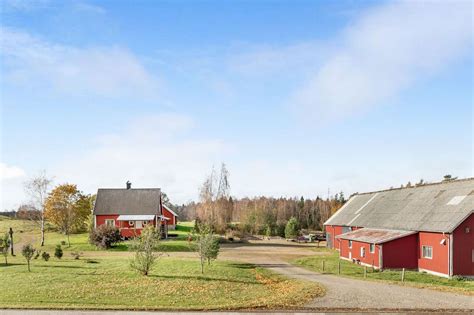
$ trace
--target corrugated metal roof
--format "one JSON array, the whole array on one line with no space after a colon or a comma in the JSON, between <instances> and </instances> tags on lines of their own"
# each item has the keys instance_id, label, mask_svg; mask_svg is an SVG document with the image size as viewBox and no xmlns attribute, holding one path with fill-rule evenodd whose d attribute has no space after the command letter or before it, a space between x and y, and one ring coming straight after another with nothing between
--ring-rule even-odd
<instances>
[{"instance_id":1,"label":"corrugated metal roof","mask_svg":"<svg viewBox=\"0 0 474 315\"><path fill-rule=\"evenodd\" d=\"M424 185L411 188L396 189L353 195L348 202L327 221L325 225L353 226L378 229L387 229L417 231L451 232L474 211L474 178Z\"/></svg>"},{"instance_id":2,"label":"corrugated metal roof","mask_svg":"<svg viewBox=\"0 0 474 315\"><path fill-rule=\"evenodd\" d=\"M367 243L378 244L384 243L393 240L417 233L418 232L412 231L397 230L379 229L373 229L363 228L336 236L336 238L358 241Z\"/></svg>"},{"instance_id":3,"label":"corrugated metal roof","mask_svg":"<svg viewBox=\"0 0 474 315\"><path fill-rule=\"evenodd\" d=\"M98 215L109 214L138 215L152 215L161 214L160 204L161 194L161 190L158 188L154 189L99 189L98 192L93 214Z\"/></svg>"}]
</instances>

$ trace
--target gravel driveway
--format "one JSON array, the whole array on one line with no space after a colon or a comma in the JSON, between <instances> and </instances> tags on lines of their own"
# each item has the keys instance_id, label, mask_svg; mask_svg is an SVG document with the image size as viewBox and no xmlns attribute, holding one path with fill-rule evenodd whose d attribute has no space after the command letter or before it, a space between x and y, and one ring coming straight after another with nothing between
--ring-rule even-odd
<instances>
[{"instance_id":1,"label":"gravel driveway","mask_svg":"<svg viewBox=\"0 0 474 315\"><path fill-rule=\"evenodd\" d=\"M346 278L330 275L324 275L291 265L287 261L300 257L318 254L312 250L308 246L281 242L277 243L273 242L260 243L256 242L249 246L243 246L223 247L221 257L225 259L239 260L256 264L293 278L301 279L318 282L325 286L327 291L325 296L314 300L307 305L308 308L339 310L355 309L376 310L461 310L465 311L474 310L474 297L458 294L384 283Z\"/></svg>"}]
</instances>

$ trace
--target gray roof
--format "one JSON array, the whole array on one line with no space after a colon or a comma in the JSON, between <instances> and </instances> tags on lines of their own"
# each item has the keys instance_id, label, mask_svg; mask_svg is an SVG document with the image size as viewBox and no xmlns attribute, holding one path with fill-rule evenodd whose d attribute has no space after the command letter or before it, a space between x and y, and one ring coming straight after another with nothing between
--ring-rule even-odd
<instances>
[{"instance_id":1,"label":"gray roof","mask_svg":"<svg viewBox=\"0 0 474 315\"><path fill-rule=\"evenodd\" d=\"M451 232L474 211L474 178L458 180L433 184L427 184L411 188L394 189L353 195L344 206L325 222L325 225L355 226L378 229L390 229L416 231Z\"/></svg>"},{"instance_id":2,"label":"gray roof","mask_svg":"<svg viewBox=\"0 0 474 315\"><path fill-rule=\"evenodd\" d=\"M161 190L158 188L154 189L98 189L97 198L95 204L93 214L97 215L106 214L133 215L152 215L161 214L160 204L161 194Z\"/></svg>"},{"instance_id":3,"label":"gray roof","mask_svg":"<svg viewBox=\"0 0 474 315\"><path fill-rule=\"evenodd\" d=\"M359 241L367 243L379 244L404 237L416 233L415 231L394 230L382 229L373 229L363 228L336 236L336 238L344 239L349 240Z\"/></svg>"}]
</instances>

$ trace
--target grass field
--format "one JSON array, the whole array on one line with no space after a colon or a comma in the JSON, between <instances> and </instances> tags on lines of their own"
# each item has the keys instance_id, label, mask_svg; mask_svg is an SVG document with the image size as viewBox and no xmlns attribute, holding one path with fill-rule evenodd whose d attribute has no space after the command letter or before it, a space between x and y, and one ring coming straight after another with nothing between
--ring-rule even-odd
<instances>
[{"instance_id":1,"label":"grass field","mask_svg":"<svg viewBox=\"0 0 474 315\"><path fill-rule=\"evenodd\" d=\"M427 287L444 291L451 291L470 295L474 295L474 281L470 280L465 280L449 279L415 271L406 271L404 284L419 287ZM317 248L318 255L301 258L295 261L296 264L320 273L333 274L338 274L339 253L337 251L325 248ZM385 270L381 272L368 267L367 270L366 280L381 281L386 281L394 283L401 284L401 270ZM345 260L340 260L341 266L341 276L364 279L364 267ZM321 268L324 260L324 272Z\"/></svg>"},{"instance_id":2,"label":"grass field","mask_svg":"<svg viewBox=\"0 0 474 315\"><path fill-rule=\"evenodd\" d=\"M0 235L8 231L10 227L14 230L14 242L20 244L28 242L32 243L37 248L39 248L40 240L40 231L38 226L34 223L30 221L11 219L0 215ZM182 252L191 251L187 238L193 227L193 222L182 222L177 225L177 230L170 230L170 233L177 234L177 237L164 240L160 244L160 249L165 252L178 251ZM63 246L63 249L69 251L94 251L101 250L88 242L88 233L70 234L71 247ZM62 242L67 242L67 237L63 234L56 232L53 226L48 224L45 239L45 246L40 250L52 252L54 247ZM127 251L129 243L126 241L118 244L109 251Z\"/></svg>"},{"instance_id":3,"label":"grass field","mask_svg":"<svg viewBox=\"0 0 474 315\"><path fill-rule=\"evenodd\" d=\"M69 257L59 260L53 257L47 262L40 259L32 260L31 272L27 271L26 261L20 256L10 257L8 266L0 265L0 308L107 309L164 309L168 310L189 309L203 310L212 309L288 308L300 306L313 297L323 294L323 289L313 283L287 279L251 265L217 261L207 268L203 276L200 271L200 266L198 260L162 258L154 269L149 277L140 276L129 268L129 258L120 253L112 253L95 257L88 255L76 261Z\"/></svg>"}]
</instances>

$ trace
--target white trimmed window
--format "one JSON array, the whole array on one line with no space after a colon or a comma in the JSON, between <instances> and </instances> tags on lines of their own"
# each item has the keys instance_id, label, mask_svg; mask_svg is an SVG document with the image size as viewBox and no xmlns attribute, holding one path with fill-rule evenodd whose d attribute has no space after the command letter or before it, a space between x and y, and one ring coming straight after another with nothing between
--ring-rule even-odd
<instances>
[{"instance_id":1,"label":"white trimmed window","mask_svg":"<svg viewBox=\"0 0 474 315\"><path fill-rule=\"evenodd\" d=\"M433 251L432 246L422 246L422 256L423 258L432 259Z\"/></svg>"},{"instance_id":2,"label":"white trimmed window","mask_svg":"<svg viewBox=\"0 0 474 315\"><path fill-rule=\"evenodd\" d=\"M105 221L105 225L110 226L115 226L115 220L113 219L106 219Z\"/></svg>"},{"instance_id":3,"label":"white trimmed window","mask_svg":"<svg viewBox=\"0 0 474 315\"><path fill-rule=\"evenodd\" d=\"M348 245L349 248L352 248L352 240L347 241L349 242Z\"/></svg>"},{"instance_id":4,"label":"white trimmed window","mask_svg":"<svg viewBox=\"0 0 474 315\"><path fill-rule=\"evenodd\" d=\"M369 247L370 253L374 253L375 251L375 244L370 244L370 249Z\"/></svg>"},{"instance_id":5,"label":"white trimmed window","mask_svg":"<svg viewBox=\"0 0 474 315\"><path fill-rule=\"evenodd\" d=\"M365 257L366 250L365 247L361 247L360 250L360 255L361 257Z\"/></svg>"}]
</instances>

